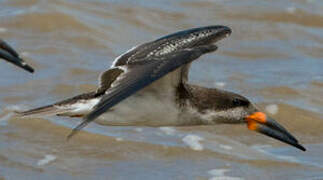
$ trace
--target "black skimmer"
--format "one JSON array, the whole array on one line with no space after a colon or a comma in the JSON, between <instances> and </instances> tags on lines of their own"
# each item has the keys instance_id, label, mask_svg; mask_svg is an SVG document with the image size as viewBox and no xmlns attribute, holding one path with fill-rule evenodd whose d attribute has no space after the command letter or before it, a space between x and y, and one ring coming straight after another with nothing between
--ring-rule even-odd
<instances>
[{"instance_id":1,"label":"black skimmer","mask_svg":"<svg viewBox=\"0 0 323 180\"><path fill-rule=\"evenodd\" d=\"M5 60L19 67L20 67L29 72L32 73L34 72L34 69L30 66L21 58L20 58L18 53L9 45L4 41L0 39L0 58Z\"/></svg>"},{"instance_id":2,"label":"black skimmer","mask_svg":"<svg viewBox=\"0 0 323 180\"><path fill-rule=\"evenodd\" d=\"M18 113L23 116L43 115L53 115L75 117L83 117L83 121L76 127L68 137L70 137L94 120L98 123L104 125L127 126L176 126L199 125L213 125L221 123L245 123L250 130L256 131L284 142L304 151L305 149L286 129L264 113L258 110L249 100L242 96L234 93L222 90L202 87L188 83L188 73L191 62L197 59L203 54L214 52L217 48L215 43L231 34L231 29L224 26L208 26L181 31L135 47L116 58L110 69L102 73L100 77L99 87L96 91L87 93L50 105Z\"/></svg>"}]
</instances>

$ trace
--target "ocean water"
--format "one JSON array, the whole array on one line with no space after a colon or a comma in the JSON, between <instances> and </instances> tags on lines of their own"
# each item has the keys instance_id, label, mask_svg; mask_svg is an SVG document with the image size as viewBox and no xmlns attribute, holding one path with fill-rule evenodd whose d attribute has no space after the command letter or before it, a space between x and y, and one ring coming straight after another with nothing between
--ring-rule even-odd
<instances>
[{"instance_id":1,"label":"ocean water","mask_svg":"<svg viewBox=\"0 0 323 180\"><path fill-rule=\"evenodd\" d=\"M154 1L142 0L136 1L92 0L0 0L0 37L17 49L25 60L35 68L36 74L30 74L0 60L0 180L33 179L185 179L211 180L222 179L239 180L268 179L314 180L323 179L323 4L322 0L297 0L267 1L245 0L241 1L229 0L204 0ZM243 125L231 125L151 128L147 127L112 127L102 126L92 123L70 141L66 141L66 137L71 130L81 120L61 117L20 119L14 116L12 111L33 108L96 89L99 73L109 68L115 57L138 44L156 39L164 35L184 29L219 24L229 26L233 31L230 37L220 42L218 51L203 57L193 63L190 74L190 82L204 86L220 88L239 93L247 97L287 128L308 149L305 153L287 145L250 131Z\"/></svg>"}]
</instances>

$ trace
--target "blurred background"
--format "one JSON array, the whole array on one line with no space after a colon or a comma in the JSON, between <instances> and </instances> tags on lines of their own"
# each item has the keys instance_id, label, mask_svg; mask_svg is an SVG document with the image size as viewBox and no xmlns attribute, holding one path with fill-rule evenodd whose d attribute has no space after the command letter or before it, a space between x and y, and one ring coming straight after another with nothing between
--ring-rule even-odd
<instances>
[{"instance_id":1,"label":"blurred background","mask_svg":"<svg viewBox=\"0 0 323 180\"><path fill-rule=\"evenodd\" d=\"M228 179L232 180L251 179L323 179L323 4L322 0L270 0L266 1L248 0L203 0L199 1L189 0L154 0L123 1L109 0L0 0L0 36L16 49L37 71L32 75L0 60L0 180L23 179L158 179ZM96 89L99 73L109 68L114 58L134 46L180 30L201 26L218 24L229 26L233 31L230 37L221 41L217 52L204 56L193 63L190 75L191 83L234 91L247 97L283 125L303 143L308 151L302 152L294 148L253 132L249 132L244 125L221 125L210 127L171 127L157 128L135 127L107 127L91 124L67 143L66 138L72 127L79 123L80 119L61 118L26 119L14 118L12 111L40 106Z\"/></svg>"}]
</instances>

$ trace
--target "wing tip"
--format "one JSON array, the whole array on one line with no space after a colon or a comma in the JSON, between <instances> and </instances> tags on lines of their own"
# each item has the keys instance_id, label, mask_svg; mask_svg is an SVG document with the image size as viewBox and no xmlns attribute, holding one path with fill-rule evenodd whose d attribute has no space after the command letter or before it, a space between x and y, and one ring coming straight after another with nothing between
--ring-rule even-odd
<instances>
[{"instance_id":1,"label":"wing tip","mask_svg":"<svg viewBox=\"0 0 323 180\"><path fill-rule=\"evenodd\" d=\"M22 68L27 71L31 73L34 73L35 69L34 71L34 68L33 68L29 65L25 63L24 62Z\"/></svg>"},{"instance_id":2,"label":"wing tip","mask_svg":"<svg viewBox=\"0 0 323 180\"><path fill-rule=\"evenodd\" d=\"M92 121L93 120L88 118L90 117L86 116L83 118L83 119L82 123L81 123L74 128L72 130L68 135L66 138L67 142L68 141L80 131L86 126L87 126L88 123Z\"/></svg>"},{"instance_id":3,"label":"wing tip","mask_svg":"<svg viewBox=\"0 0 323 180\"><path fill-rule=\"evenodd\" d=\"M14 49L7 43L3 40L0 39L0 49L1 49L7 53L7 56L11 55L10 56L12 57L7 57L6 59L7 61L16 65L31 73L35 72L34 71L34 69L24 61Z\"/></svg>"}]
</instances>

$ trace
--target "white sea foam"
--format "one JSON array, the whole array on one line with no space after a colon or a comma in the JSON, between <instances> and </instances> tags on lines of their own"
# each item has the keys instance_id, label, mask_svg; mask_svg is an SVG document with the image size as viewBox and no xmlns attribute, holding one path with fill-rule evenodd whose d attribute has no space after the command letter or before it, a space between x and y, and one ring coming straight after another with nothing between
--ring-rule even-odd
<instances>
[{"instance_id":1,"label":"white sea foam","mask_svg":"<svg viewBox=\"0 0 323 180\"><path fill-rule=\"evenodd\" d=\"M215 86L218 87L222 88L227 84L224 82L215 82Z\"/></svg>"},{"instance_id":2,"label":"white sea foam","mask_svg":"<svg viewBox=\"0 0 323 180\"><path fill-rule=\"evenodd\" d=\"M265 110L269 113L273 115L277 114L279 109L277 105L275 104L269 104L271 105L267 105L265 108Z\"/></svg>"},{"instance_id":3,"label":"white sea foam","mask_svg":"<svg viewBox=\"0 0 323 180\"><path fill-rule=\"evenodd\" d=\"M4 33L8 31L6 28L0 27L0 33Z\"/></svg>"},{"instance_id":4,"label":"white sea foam","mask_svg":"<svg viewBox=\"0 0 323 180\"><path fill-rule=\"evenodd\" d=\"M6 110L13 111L21 111L28 108L27 106L21 105L9 105L11 106L7 106L6 109Z\"/></svg>"},{"instance_id":5,"label":"white sea foam","mask_svg":"<svg viewBox=\"0 0 323 180\"><path fill-rule=\"evenodd\" d=\"M229 172L231 170L227 169L211 169L213 170L209 170L208 173L209 174L213 176L224 176L226 172Z\"/></svg>"},{"instance_id":6,"label":"white sea foam","mask_svg":"<svg viewBox=\"0 0 323 180\"><path fill-rule=\"evenodd\" d=\"M186 144L192 149L196 151L202 151L204 148L202 144L201 145L200 141L205 140L201 137L196 135L190 134L191 135L187 135L181 140Z\"/></svg>"},{"instance_id":7,"label":"white sea foam","mask_svg":"<svg viewBox=\"0 0 323 180\"><path fill-rule=\"evenodd\" d=\"M293 14L296 12L296 7L290 6L292 7L287 7L286 10L288 13Z\"/></svg>"},{"instance_id":8,"label":"white sea foam","mask_svg":"<svg viewBox=\"0 0 323 180\"><path fill-rule=\"evenodd\" d=\"M21 53L21 56L24 57L29 57L30 55L30 53L25 51Z\"/></svg>"},{"instance_id":9,"label":"white sea foam","mask_svg":"<svg viewBox=\"0 0 323 180\"><path fill-rule=\"evenodd\" d=\"M254 145L251 147L263 153L274 157L278 159L284 160L292 162L297 162L301 161L296 158L298 157L283 155L279 155L272 153L266 149L273 147L269 145Z\"/></svg>"},{"instance_id":10,"label":"white sea foam","mask_svg":"<svg viewBox=\"0 0 323 180\"><path fill-rule=\"evenodd\" d=\"M0 118L0 126L6 126L8 124L8 120L12 117L13 113L11 112L6 115Z\"/></svg>"},{"instance_id":11,"label":"white sea foam","mask_svg":"<svg viewBox=\"0 0 323 180\"><path fill-rule=\"evenodd\" d=\"M216 177L212 177L208 179L211 180L244 180L244 179L240 177L236 177L224 176L218 176Z\"/></svg>"},{"instance_id":12,"label":"white sea foam","mask_svg":"<svg viewBox=\"0 0 323 180\"><path fill-rule=\"evenodd\" d=\"M142 132L144 130L141 128L135 128L134 130L137 132Z\"/></svg>"},{"instance_id":13,"label":"white sea foam","mask_svg":"<svg viewBox=\"0 0 323 180\"><path fill-rule=\"evenodd\" d=\"M56 156L50 154L46 154L48 155L45 155L45 157L37 162L38 167L39 166L43 166L48 164L56 160Z\"/></svg>"},{"instance_id":14,"label":"white sea foam","mask_svg":"<svg viewBox=\"0 0 323 180\"><path fill-rule=\"evenodd\" d=\"M279 155L277 156L276 157L283 160L287 160L287 161L299 163L301 161L296 158L297 157L284 155Z\"/></svg>"},{"instance_id":15,"label":"white sea foam","mask_svg":"<svg viewBox=\"0 0 323 180\"><path fill-rule=\"evenodd\" d=\"M13 116L15 116L15 113L11 112L14 111L20 111L24 109L26 109L26 107L25 106L17 105L10 105L6 107L5 110L5 111L9 111L9 113L0 118L0 126L6 126L8 124L8 120Z\"/></svg>"},{"instance_id":16,"label":"white sea foam","mask_svg":"<svg viewBox=\"0 0 323 180\"><path fill-rule=\"evenodd\" d=\"M119 137L115 138L116 141L120 141L118 142L125 140L121 137Z\"/></svg>"},{"instance_id":17,"label":"white sea foam","mask_svg":"<svg viewBox=\"0 0 323 180\"><path fill-rule=\"evenodd\" d=\"M228 145L226 145L220 144L219 147L226 150L232 150L232 147Z\"/></svg>"},{"instance_id":18,"label":"white sea foam","mask_svg":"<svg viewBox=\"0 0 323 180\"><path fill-rule=\"evenodd\" d=\"M233 177L227 176L224 174L230 171L229 169L213 169L209 171L208 170L208 175L209 173L212 177L208 179L211 180L243 180L243 178L239 177Z\"/></svg>"},{"instance_id":19,"label":"white sea foam","mask_svg":"<svg viewBox=\"0 0 323 180\"><path fill-rule=\"evenodd\" d=\"M174 129L176 128L170 127L160 127L159 129L167 135L174 135L176 130Z\"/></svg>"}]
</instances>

